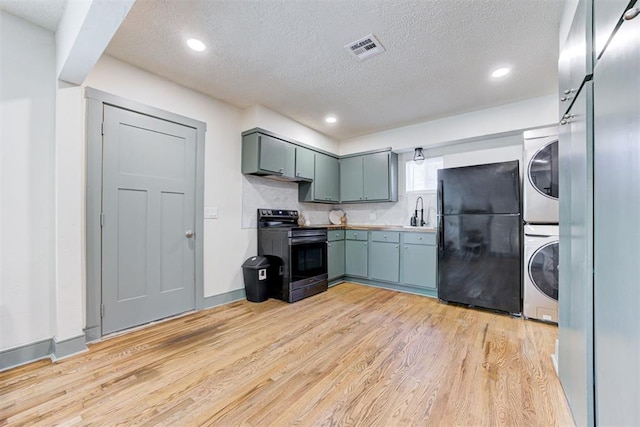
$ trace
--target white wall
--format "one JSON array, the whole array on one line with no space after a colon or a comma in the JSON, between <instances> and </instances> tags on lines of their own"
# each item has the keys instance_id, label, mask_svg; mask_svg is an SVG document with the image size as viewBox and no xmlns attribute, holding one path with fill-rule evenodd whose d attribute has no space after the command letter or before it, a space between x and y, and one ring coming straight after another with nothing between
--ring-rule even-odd
<instances>
[{"instance_id":1,"label":"white wall","mask_svg":"<svg viewBox=\"0 0 640 427\"><path fill-rule=\"evenodd\" d=\"M85 150L84 101L82 88L59 81L56 95L55 183L55 300L54 304L56 320L54 334L57 342L81 336L84 323L85 279L85 193Z\"/></svg>"},{"instance_id":2,"label":"white wall","mask_svg":"<svg viewBox=\"0 0 640 427\"><path fill-rule=\"evenodd\" d=\"M54 184L55 98L55 45L53 33L0 11L0 96L1 100L0 147L0 351L50 338L54 332L55 317L53 307L54 269Z\"/></svg>"},{"instance_id":3,"label":"white wall","mask_svg":"<svg viewBox=\"0 0 640 427\"><path fill-rule=\"evenodd\" d=\"M242 130L248 130L256 127L260 127L293 140L336 154L338 154L340 149L338 141L298 123L287 117L259 105L256 105L244 111L242 123Z\"/></svg>"},{"instance_id":4,"label":"white wall","mask_svg":"<svg viewBox=\"0 0 640 427\"><path fill-rule=\"evenodd\" d=\"M474 141L494 138L500 136L520 134L523 130L557 124L558 118L558 104L556 95L547 96L464 114L376 133L342 141L340 145L340 154L342 155L392 146L394 150L399 152L412 150L416 147L422 147L426 148L440 146L459 141Z\"/></svg>"}]
</instances>

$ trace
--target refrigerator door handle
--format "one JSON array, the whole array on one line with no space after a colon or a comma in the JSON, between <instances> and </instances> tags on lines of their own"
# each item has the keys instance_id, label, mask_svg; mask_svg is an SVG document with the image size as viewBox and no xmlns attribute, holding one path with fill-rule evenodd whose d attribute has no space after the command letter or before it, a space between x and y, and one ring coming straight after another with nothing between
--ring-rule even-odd
<instances>
[{"instance_id":1,"label":"refrigerator door handle","mask_svg":"<svg viewBox=\"0 0 640 427\"><path fill-rule=\"evenodd\" d=\"M438 230L437 228L438 236L438 248L441 252L444 248L444 203L443 184L443 180L439 180L438 183L437 197L438 219Z\"/></svg>"},{"instance_id":2,"label":"refrigerator door handle","mask_svg":"<svg viewBox=\"0 0 640 427\"><path fill-rule=\"evenodd\" d=\"M443 201L444 203L443 190L443 180L438 180L437 189L437 215L441 217L444 213L444 206Z\"/></svg>"}]
</instances>

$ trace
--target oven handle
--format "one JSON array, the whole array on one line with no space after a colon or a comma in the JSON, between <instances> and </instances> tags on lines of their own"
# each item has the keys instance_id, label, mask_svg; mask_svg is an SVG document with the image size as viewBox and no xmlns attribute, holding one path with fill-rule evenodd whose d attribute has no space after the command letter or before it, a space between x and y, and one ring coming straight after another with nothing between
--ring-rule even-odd
<instances>
[{"instance_id":1,"label":"oven handle","mask_svg":"<svg viewBox=\"0 0 640 427\"><path fill-rule=\"evenodd\" d=\"M293 237L289 239L289 243L291 246L312 243L328 243L327 241L327 237L325 236L310 236L305 237Z\"/></svg>"}]
</instances>

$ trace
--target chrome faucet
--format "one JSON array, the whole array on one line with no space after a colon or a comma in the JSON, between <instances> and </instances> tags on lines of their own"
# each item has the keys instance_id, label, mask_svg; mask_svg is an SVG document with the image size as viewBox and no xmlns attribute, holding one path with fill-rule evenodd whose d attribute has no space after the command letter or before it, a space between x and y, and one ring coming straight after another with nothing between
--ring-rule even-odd
<instances>
[{"instance_id":1,"label":"chrome faucet","mask_svg":"<svg viewBox=\"0 0 640 427\"><path fill-rule=\"evenodd\" d=\"M414 210L414 215L411 219L411 226L418 226L418 202L420 202L420 222L419 226L423 226L426 225L426 224L424 220L424 203L422 197L418 197L416 201L415 212Z\"/></svg>"}]
</instances>

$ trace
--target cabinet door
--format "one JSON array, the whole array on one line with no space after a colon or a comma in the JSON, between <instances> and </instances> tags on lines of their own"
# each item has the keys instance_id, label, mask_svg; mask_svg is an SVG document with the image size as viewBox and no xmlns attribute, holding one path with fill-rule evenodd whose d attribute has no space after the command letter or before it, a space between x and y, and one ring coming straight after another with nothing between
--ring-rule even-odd
<instances>
[{"instance_id":1,"label":"cabinet door","mask_svg":"<svg viewBox=\"0 0 640 427\"><path fill-rule=\"evenodd\" d=\"M331 280L341 277L345 274L345 240L339 240L337 241L330 241L328 244L328 279Z\"/></svg>"},{"instance_id":2,"label":"cabinet door","mask_svg":"<svg viewBox=\"0 0 640 427\"><path fill-rule=\"evenodd\" d=\"M436 270L437 252L435 246L405 244L401 255L402 271L402 282L406 284L429 289L436 289Z\"/></svg>"},{"instance_id":3,"label":"cabinet door","mask_svg":"<svg viewBox=\"0 0 640 427\"><path fill-rule=\"evenodd\" d=\"M577 425L593 425L593 363L593 234L593 155L592 124L593 82L587 82L579 93L570 111L569 123L561 127L559 146L561 177L561 187L565 192L560 194L560 214L559 313L559 375Z\"/></svg>"},{"instance_id":4,"label":"cabinet door","mask_svg":"<svg viewBox=\"0 0 640 427\"><path fill-rule=\"evenodd\" d=\"M579 0L566 41L561 48L559 63L560 79L560 99L561 103L559 112L561 116L565 113L570 106L586 76L591 75L593 71L592 22L593 11L592 0ZM563 62L567 63L567 68L563 70Z\"/></svg>"},{"instance_id":5,"label":"cabinet door","mask_svg":"<svg viewBox=\"0 0 640 427\"><path fill-rule=\"evenodd\" d=\"M640 15L632 20L624 21L607 47L596 66L594 77L594 230L595 276L594 282L596 403L597 425L640 426L640 321L637 314L640 303L640 263L640 228L637 223L640 216L640 93Z\"/></svg>"},{"instance_id":6,"label":"cabinet door","mask_svg":"<svg viewBox=\"0 0 640 427\"><path fill-rule=\"evenodd\" d=\"M340 168L338 159L321 153L315 153L315 157L314 198L319 201L328 201L339 202L339 190Z\"/></svg>"},{"instance_id":7,"label":"cabinet door","mask_svg":"<svg viewBox=\"0 0 640 427\"><path fill-rule=\"evenodd\" d=\"M347 240L345 244L345 274L360 277L366 278L368 271L368 243L364 241Z\"/></svg>"},{"instance_id":8,"label":"cabinet door","mask_svg":"<svg viewBox=\"0 0 640 427\"><path fill-rule=\"evenodd\" d=\"M295 165L295 176L298 178L304 178L312 180L314 179L315 163L315 155L314 151L308 149L303 147L295 147L295 158L296 156Z\"/></svg>"},{"instance_id":9,"label":"cabinet door","mask_svg":"<svg viewBox=\"0 0 640 427\"><path fill-rule=\"evenodd\" d=\"M399 243L371 242L370 247L370 257L371 261L370 274L371 279L393 282L399 282Z\"/></svg>"},{"instance_id":10,"label":"cabinet door","mask_svg":"<svg viewBox=\"0 0 640 427\"><path fill-rule=\"evenodd\" d=\"M340 200L350 202L363 200L363 160L362 156L356 156L345 158L340 160Z\"/></svg>"},{"instance_id":11,"label":"cabinet door","mask_svg":"<svg viewBox=\"0 0 640 427\"><path fill-rule=\"evenodd\" d=\"M389 152L381 152L362 156L363 164L363 194L364 200L389 200Z\"/></svg>"},{"instance_id":12,"label":"cabinet door","mask_svg":"<svg viewBox=\"0 0 640 427\"><path fill-rule=\"evenodd\" d=\"M259 169L289 177L294 177L295 161L295 148L293 145L267 135L259 135L260 152L259 159Z\"/></svg>"}]
</instances>

